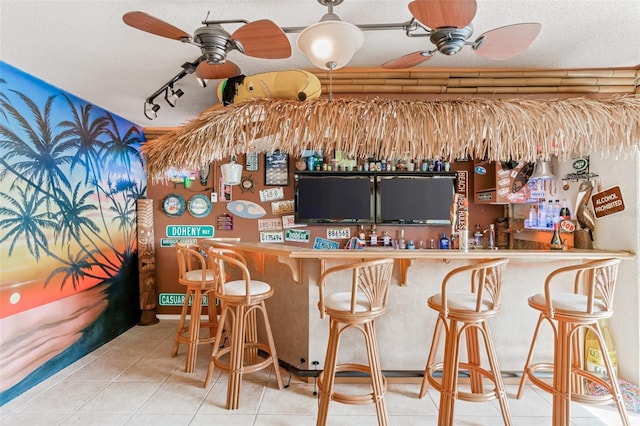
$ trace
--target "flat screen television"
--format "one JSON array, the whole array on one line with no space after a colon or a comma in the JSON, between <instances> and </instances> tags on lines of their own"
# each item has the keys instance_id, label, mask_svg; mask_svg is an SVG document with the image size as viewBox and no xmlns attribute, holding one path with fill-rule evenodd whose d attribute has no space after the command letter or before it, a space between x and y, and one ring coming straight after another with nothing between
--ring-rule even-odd
<instances>
[{"instance_id":1,"label":"flat screen television","mask_svg":"<svg viewBox=\"0 0 640 426\"><path fill-rule=\"evenodd\" d=\"M295 192L295 222L311 224L332 223L341 223L360 224L373 223L375 219L375 201L374 180L373 176L361 175L312 175L296 174L294 178Z\"/></svg>"},{"instance_id":2,"label":"flat screen television","mask_svg":"<svg viewBox=\"0 0 640 426\"><path fill-rule=\"evenodd\" d=\"M376 223L387 224L451 225L450 211L453 200L455 187L455 176L415 176L397 175L395 176L377 176L376 188L377 192L376 201Z\"/></svg>"}]
</instances>

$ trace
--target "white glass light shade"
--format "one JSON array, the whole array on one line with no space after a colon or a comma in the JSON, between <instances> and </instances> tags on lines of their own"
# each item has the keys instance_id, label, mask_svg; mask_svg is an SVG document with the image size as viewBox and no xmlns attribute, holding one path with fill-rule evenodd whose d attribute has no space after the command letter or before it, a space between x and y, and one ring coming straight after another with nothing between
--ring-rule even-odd
<instances>
[{"instance_id":1,"label":"white glass light shade","mask_svg":"<svg viewBox=\"0 0 640 426\"><path fill-rule=\"evenodd\" d=\"M365 38L362 30L353 24L337 20L328 20L313 24L303 30L298 37L296 41L296 45L299 51L309 59L316 67L327 70L332 69L337 69L343 67L349 63L357 51L361 48L364 43Z\"/></svg>"},{"instance_id":2,"label":"white glass light shade","mask_svg":"<svg viewBox=\"0 0 640 426\"><path fill-rule=\"evenodd\" d=\"M236 163L233 161L226 164L221 165L221 171L223 179L224 184L229 185L239 185L241 181L242 165Z\"/></svg>"}]
</instances>

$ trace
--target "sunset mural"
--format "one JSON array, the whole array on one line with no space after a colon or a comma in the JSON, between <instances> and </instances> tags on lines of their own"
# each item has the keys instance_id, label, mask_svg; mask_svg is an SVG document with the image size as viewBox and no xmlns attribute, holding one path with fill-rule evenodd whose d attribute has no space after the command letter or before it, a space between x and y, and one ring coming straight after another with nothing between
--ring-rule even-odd
<instances>
[{"instance_id":1,"label":"sunset mural","mask_svg":"<svg viewBox=\"0 0 640 426\"><path fill-rule=\"evenodd\" d=\"M146 180L139 148L144 138L140 127L20 71L0 61L0 330L0 370L0 405L134 325L139 319L136 228L136 199L144 197Z\"/></svg>"}]
</instances>

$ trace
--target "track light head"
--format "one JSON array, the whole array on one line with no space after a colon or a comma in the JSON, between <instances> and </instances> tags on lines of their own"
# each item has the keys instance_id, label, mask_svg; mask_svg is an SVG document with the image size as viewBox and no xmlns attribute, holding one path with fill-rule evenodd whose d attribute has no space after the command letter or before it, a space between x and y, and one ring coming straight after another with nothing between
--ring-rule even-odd
<instances>
[{"instance_id":1,"label":"track light head","mask_svg":"<svg viewBox=\"0 0 640 426\"><path fill-rule=\"evenodd\" d=\"M148 99L145 103L144 108L144 115L150 120L157 118L157 112L160 108L160 105L156 104L151 100Z\"/></svg>"}]
</instances>

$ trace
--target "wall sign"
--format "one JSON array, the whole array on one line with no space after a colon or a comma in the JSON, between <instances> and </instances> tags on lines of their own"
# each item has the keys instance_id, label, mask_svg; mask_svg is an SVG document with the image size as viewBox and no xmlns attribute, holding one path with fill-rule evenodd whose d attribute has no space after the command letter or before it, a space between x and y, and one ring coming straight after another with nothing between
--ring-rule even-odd
<instances>
[{"instance_id":1,"label":"wall sign","mask_svg":"<svg viewBox=\"0 0 640 426\"><path fill-rule=\"evenodd\" d=\"M282 224L282 220L278 218L272 218L270 219L259 219L258 222L258 227L259 231L267 231L282 230L283 228Z\"/></svg>"},{"instance_id":2,"label":"wall sign","mask_svg":"<svg viewBox=\"0 0 640 426\"><path fill-rule=\"evenodd\" d=\"M265 185L288 185L289 174L288 171L288 165L289 159L288 154L276 151L274 152L265 154Z\"/></svg>"},{"instance_id":3,"label":"wall sign","mask_svg":"<svg viewBox=\"0 0 640 426\"><path fill-rule=\"evenodd\" d=\"M308 243L310 240L310 231L305 230L287 229L285 235L285 240L288 241L299 242L303 242Z\"/></svg>"},{"instance_id":4,"label":"wall sign","mask_svg":"<svg viewBox=\"0 0 640 426\"><path fill-rule=\"evenodd\" d=\"M247 171L258 171L259 167L259 156L258 152L248 152L246 153L245 162L245 167Z\"/></svg>"},{"instance_id":5,"label":"wall sign","mask_svg":"<svg viewBox=\"0 0 640 426\"><path fill-rule=\"evenodd\" d=\"M339 228L328 228L326 231L327 239L333 240L334 239L346 239L350 238L350 228L348 227L343 227Z\"/></svg>"},{"instance_id":6,"label":"wall sign","mask_svg":"<svg viewBox=\"0 0 640 426\"><path fill-rule=\"evenodd\" d=\"M166 228L166 237L180 237L203 238L210 238L214 236L214 229L212 225L168 225Z\"/></svg>"},{"instance_id":7,"label":"wall sign","mask_svg":"<svg viewBox=\"0 0 640 426\"><path fill-rule=\"evenodd\" d=\"M596 218L601 218L624 210L625 208L620 188L619 186L615 186L599 193L593 195L591 199Z\"/></svg>"},{"instance_id":8,"label":"wall sign","mask_svg":"<svg viewBox=\"0 0 640 426\"><path fill-rule=\"evenodd\" d=\"M216 225L218 230L233 230L233 216L230 215L226 213L222 213L221 215L217 216L216 221Z\"/></svg>"},{"instance_id":9,"label":"wall sign","mask_svg":"<svg viewBox=\"0 0 640 426\"><path fill-rule=\"evenodd\" d=\"M284 242L284 235L282 231L266 231L264 232L260 232L260 242L263 243L280 243Z\"/></svg>"},{"instance_id":10,"label":"wall sign","mask_svg":"<svg viewBox=\"0 0 640 426\"><path fill-rule=\"evenodd\" d=\"M314 241L313 248L314 249L328 249L335 250L339 249L340 246L338 242L333 241L325 239L318 237L316 237Z\"/></svg>"},{"instance_id":11,"label":"wall sign","mask_svg":"<svg viewBox=\"0 0 640 426\"><path fill-rule=\"evenodd\" d=\"M278 200L284 198L284 192L282 186L277 188L273 188L269 189L261 190L259 192L260 201L263 202Z\"/></svg>"},{"instance_id":12,"label":"wall sign","mask_svg":"<svg viewBox=\"0 0 640 426\"><path fill-rule=\"evenodd\" d=\"M295 208L294 199L290 200L285 200L273 202L271 203L272 209L273 214L278 214L293 213Z\"/></svg>"}]
</instances>

